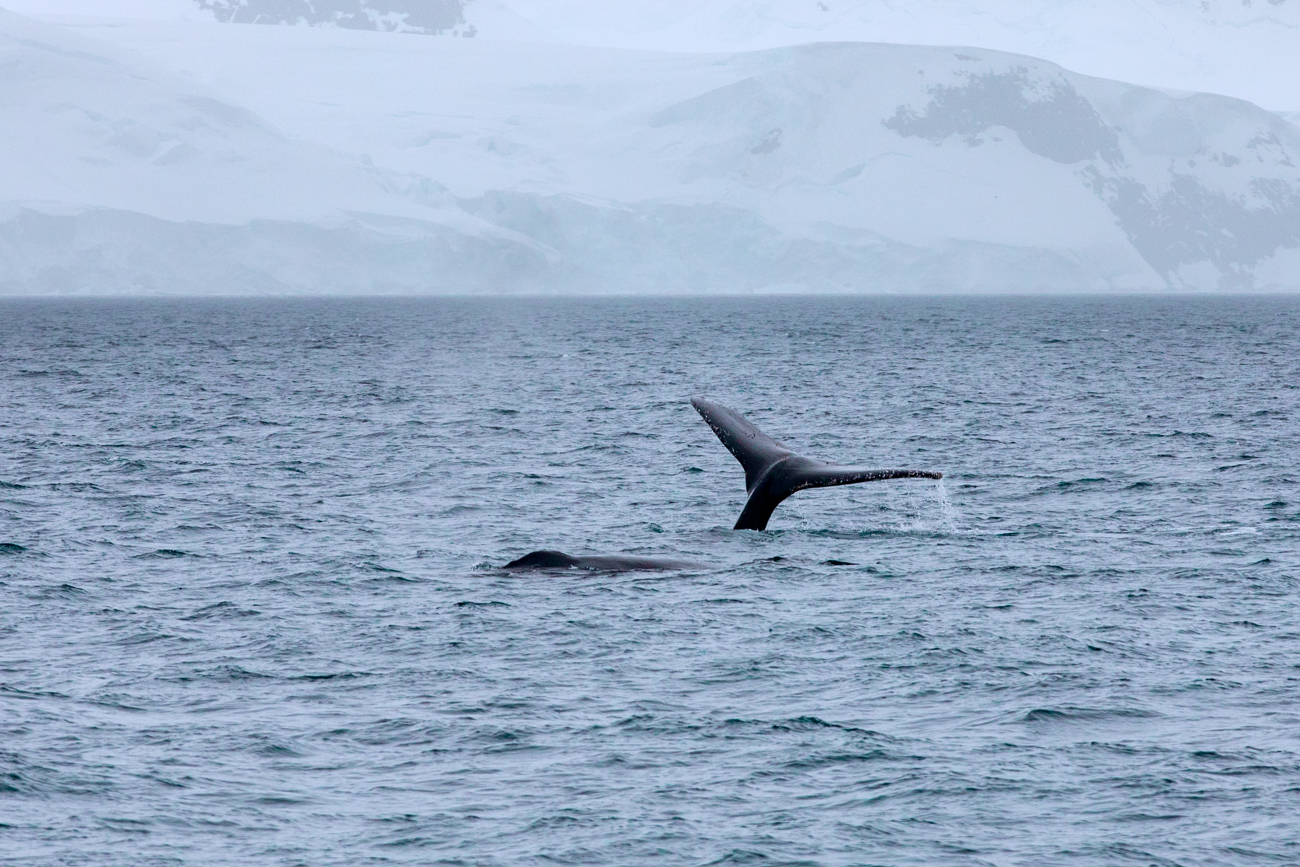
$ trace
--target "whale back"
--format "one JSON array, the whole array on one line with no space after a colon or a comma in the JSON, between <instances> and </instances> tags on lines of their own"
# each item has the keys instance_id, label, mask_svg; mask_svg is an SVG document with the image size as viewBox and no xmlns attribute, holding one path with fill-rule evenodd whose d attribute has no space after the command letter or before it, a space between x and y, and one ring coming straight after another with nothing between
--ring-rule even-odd
<instances>
[{"instance_id":1,"label":"whale back","mask_svg":"<svg viewBox=\"0 0 1300 867\"><path fill-rule=\"evenodd\" d=\"M573 568L606 572L686 570L706 568L702 564L669 558L628 555L595 555L573 556L554 550L538 550L505 564L502 569L516 570L568 569Z\"/></svg>"},{"instance_id":2,"label":"whale back","mask_svg":"<svg viewBox=\"0 0 1300 867\"><path fill-rule=\"evenodd\" d=\"M503 569L537 569L560 568L571 568L580 564L578 559L559 551L553 550L541 550L532 552L506 564Z\"/></svg>"}]
</instances>

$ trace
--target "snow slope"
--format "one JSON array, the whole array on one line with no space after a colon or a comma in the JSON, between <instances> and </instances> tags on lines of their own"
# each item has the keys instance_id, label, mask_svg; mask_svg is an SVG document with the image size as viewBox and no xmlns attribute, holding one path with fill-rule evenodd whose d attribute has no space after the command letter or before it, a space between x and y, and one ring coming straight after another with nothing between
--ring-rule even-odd
<instances>
[{"instance_id":1,"label":"snow slope","mask_svg":"<svg viewBox=\"0 0 1300 867\"><path fill-rule=\"evenodd\" d=\"M236 292L263 289L309 288L335 271L358 272L346 259L324 268L314 257L350 246L424 245L418 264L436 265L448 244L511 249L527 258L542 255L531 241L472 217L427 179L397 178L308 140L286 136L251 112L193 83L111 46L0 10L0 61L6 73L0 151L0 289L8 291L181 291ZM362 273L353 274L353 289L386 288L396 274L373 281ZM404 288L417 278L429 283L418 270L400 281Z\"/></svg>"},{"instance_id":2,"label":"snow slope","mask_svg":"<svg viewBox=\"0 0 1300 867\"><path fill-rule=\"evenodd\" d=\"M0 108L0 287L5 291L757 291L1039 291L1284 288L1300 286L1300 132L1277 114L1222 96L1173 94L1075 74L1045 61L987 50L855 43L817 43L756 51L686 54L490 38L430 38L389 28L216 25L212 12L166 0L103 0L151 5L139 18L63 17L60 27L0 13L0 57L17 75ZM457 28L473 26L473 3Z\"/></svg>"}]
</instances>

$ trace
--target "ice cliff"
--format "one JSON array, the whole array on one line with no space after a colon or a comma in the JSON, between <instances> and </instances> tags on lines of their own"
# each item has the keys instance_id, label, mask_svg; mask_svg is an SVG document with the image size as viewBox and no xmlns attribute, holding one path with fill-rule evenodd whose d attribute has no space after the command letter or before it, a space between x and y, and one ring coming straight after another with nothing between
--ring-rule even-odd
<instances>
[{"instance_id":1,"label":"ice cliff","mask_svg":"<svg viewBox=\"0 0 1300 867\"><path fill-rule=\"evenodd\" d=\"M1078 74L1041 59L984 49L849 42L795 44L757 50L673 53L567 43L556 38L494 38L493 20L525 33L520 4L436 3L393 0L133 1L169 15L48 15L46 21L0 11L0 161L0 292L173 293L438 292L1050 291L1297 288L1300 275L1300 131L1281 115L1231 97L1162 91ZM526 25L553 36L559 25L535 14ZM316 27L250 26L269 17Z\"/></svg>"}]
</instances>

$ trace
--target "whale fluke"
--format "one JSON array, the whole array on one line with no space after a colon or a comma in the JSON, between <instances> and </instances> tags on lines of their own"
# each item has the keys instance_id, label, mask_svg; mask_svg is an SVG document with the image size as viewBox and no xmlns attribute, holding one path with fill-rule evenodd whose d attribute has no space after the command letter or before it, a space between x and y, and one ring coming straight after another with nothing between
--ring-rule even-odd
<instances>
[{"instance_id":1,"label":"whale fluke","mask_svg":"<svg viewBox=\"0 0 1300 867\"><path fill-rule=\"evenodd\" d=\"M764 530L776 506L792 494L803 489L902 478L942 478L942 473L916 470L880 469L836 465L798 455L765 434L736 410L697 396L690 401L721 441L741 464L745 471L748 499L734 529Z\"/></svg>"},{"instance_id":2,"label":"whale fluke","mask_svg":"<svg viewBox=\"0 0 1300 867\"><path fill-rule=\"evenodd\" d=\"M624 555L606 555L572 556L556 550L541 550L532 552L506 564L501 569L513 570L568 569L575 568L599 571L647 571L703 568L700 564L667 558L647 557Z\"/></svg>"}]
</instances>

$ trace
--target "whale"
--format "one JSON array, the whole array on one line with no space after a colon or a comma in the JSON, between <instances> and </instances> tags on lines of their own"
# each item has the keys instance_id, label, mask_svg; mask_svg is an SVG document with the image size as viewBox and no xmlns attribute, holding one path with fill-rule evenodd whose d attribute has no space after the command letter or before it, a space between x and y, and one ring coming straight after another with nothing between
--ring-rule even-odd
<instances>
[{"instance_id":1,"label":"whale","mask_svg":"<svg viewBox=\"0 0 1300 867\"><path fill-rule=\"evenodd\" d=\"M637 571L666 571L704 568L699 564L676 559L623 555L606 555L572 556L556 550L538 550L505 564L502 569L514 571L554 569L581 569L612 572Z\"/></svg>"},{"instance_id":2,"label":"whale","mask_svg":"<svg viewBox=\"0 0 1300 867\"><path fill-rule=\"evenodd\" d=\"M916 478L941 479L941 472L905 469L880 469L834 464L800 455L768 436L736 410L702 397L694 397L690 402L722 443L740 463L744 471L748 498L733 529L740 530L765 530L773 512L779 504L794 493L806 489L896 479Z\"/></svg>"},{"instance_id":3,"label":"whale","mask_svg":"<svg viewBox=\"0 0 1300 867\"><path fill-rule=\"evenodd\" d=\"M734 528L738 530L765 530L775 508L785 499L800 490L884 480L914 478L942 479L941 472L907 469L882 469L834 464L800 455L768 436L736 410L702 397L694 397L690 402L718 438L740 463L745 473L748 498ZM573 569L608 572L685 570L709 568L698 563L670 558L623 555L571 555L555 550L539 550L531 552L504 565L502 569L512 571ZM825 561L829 565L853 565L840 561Z\"/></svg>"}]
</instances>

